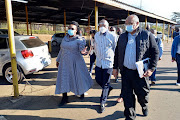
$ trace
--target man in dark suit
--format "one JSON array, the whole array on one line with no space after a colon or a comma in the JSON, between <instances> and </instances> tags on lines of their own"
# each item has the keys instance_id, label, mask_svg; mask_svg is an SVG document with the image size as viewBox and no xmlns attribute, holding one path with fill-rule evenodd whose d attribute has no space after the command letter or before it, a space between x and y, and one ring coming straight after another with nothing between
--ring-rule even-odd
<instances>
[{"instance_id":1,"label":"man in dark suit","mask_svg":"<svg viewBox=\"0 0 180 120\"><path fill-rule=\"evenodd\" d=\"M115 53L114 62L113 74L115 77L118 75L117 68L119 67L122 78L122 91L124 102L124 108L125 106L124 114L126 118L126 120L133 120L136 118L135 105L135 95L137 95L138 101L140 104L142 108L143 115L146 116L148 115L148 109L147 105L148 101L148 96L150 89L148 79L149 81L149 76L151 76L156 67L159 56L158 46L157 45L154 37L151 33L146 30L143 30L139 29L139 18L135 15L131 15L127 17L125 24L126 28L126 32L122 34L119 38ZM138 61L140 61L147 58L150 58L150 62L148 70L144 73L144 77L140 79L135 63Z\"/></svg>"}]
</instances>

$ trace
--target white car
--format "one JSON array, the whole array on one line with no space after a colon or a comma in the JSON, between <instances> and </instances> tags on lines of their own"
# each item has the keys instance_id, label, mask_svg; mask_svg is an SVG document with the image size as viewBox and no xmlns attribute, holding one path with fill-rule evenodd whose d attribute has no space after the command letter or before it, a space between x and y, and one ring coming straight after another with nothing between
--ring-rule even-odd
<instances>
[{"instance_id":1,"label":"white car","mask_svg":"<svg viewBox=\"0 0 180 120\"><path fill-rule=\"evenodd\" d=\"M13 38L15 38L16 59L17 59L18 79L18 81L22 81L24 77L24 75L33 74L31 73L37 72L41 70L51 64L51 57L48 51L48 46L37 37L35 36L29 36L17 35ZM0 35L0 76L4 76L4 77L8 82L12 83L12 74L11 65L10 50L8 44L8 35Z\"/></svg>"}]
</instances>

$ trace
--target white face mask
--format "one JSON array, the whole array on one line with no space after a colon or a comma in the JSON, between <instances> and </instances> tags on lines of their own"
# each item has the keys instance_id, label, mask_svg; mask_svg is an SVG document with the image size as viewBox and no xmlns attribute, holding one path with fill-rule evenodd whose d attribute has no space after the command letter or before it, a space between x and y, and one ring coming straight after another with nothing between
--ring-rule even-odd
<instances>
[{"instance_id":1,"label":"white face mask","mask_svg":"<svg viewBox=\"0 0 180 120\"><path fill-rule=\"evenodd\" d=\"M100 27L99 29L101 33L105 33L107 30L108 29L104 27Z\"/></svg>"}]
</instances>

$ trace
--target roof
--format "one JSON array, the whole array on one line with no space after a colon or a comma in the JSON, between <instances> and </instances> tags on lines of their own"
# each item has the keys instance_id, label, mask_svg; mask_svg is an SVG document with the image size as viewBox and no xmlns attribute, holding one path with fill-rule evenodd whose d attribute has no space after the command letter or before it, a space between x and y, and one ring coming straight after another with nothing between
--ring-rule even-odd
<instances>
[{"instance_id":1,"label":"roof","mask_svg":"<svg viewBox=\"0 0 180 120\"><path fill-rule=\"evenodd\" d=\"M93 25L96 23L94 22L95 18L94 11L95 1L97 2L96 5L98 6L99 16L99 20L104 18L107 19L111 26L112 25L117 25L118 20L120 25L121 24L125 24L124 23L129 11L130 14L135 14L139 16L140 22L144 22L145 20L145 16L147 16L148 22L155 23L157 18L159 23L163 23L163 22L172 24L176 24L176 22L174 22L168 19L143 10L137 8L118 1L116 0L28 0L28 14L29 22L40 23L65 24L64 23L64 11L66 11L66 16L67 24L74 20L78 22L79 24L84 25L88 25L88 15L90 15L90 24ZM13 16L14 21L26 22L25 4L16 2L12 2ZM6 20L6 18L5 5L4 0L0 0L0 20Z\"/></svg>"}]
</instances>

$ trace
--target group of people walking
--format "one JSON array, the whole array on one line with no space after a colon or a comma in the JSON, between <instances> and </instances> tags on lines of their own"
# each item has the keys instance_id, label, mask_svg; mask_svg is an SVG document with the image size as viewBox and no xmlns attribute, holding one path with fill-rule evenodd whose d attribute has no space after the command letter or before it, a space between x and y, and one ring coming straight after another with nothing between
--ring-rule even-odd
<instances>
[{"instance_id":1,"label":"group of people walking","mask_svg":"<svg viewBox=\"0 0 180 120\"><path fill-rule=\"evenodd\" d=\"M61 48L58 55L56 64L58 68L58 72L56 86L55 94L63 94L62 100L59 105L64 105L68 102L68 98L67 93L72 91L75 95L79 95L82 100L84 97L84 93L90 89L93 85L93 81L91 77L93 66L96 59L95 76L96 81L102 89L102 93L100 97L100 111L104 112L106 103L108 96L113 88L110 84L111 75L114 75L115 78L118 78L118 73L120 72L122 80L122 85L120 97L116 100L120 102L123 100L125 109L124 111L125 119L128 120L134 120L136 117L135 105L136 99L135 94L142 108L142 112L144 116L148 116L148 102L150 87L149 82L149 78L153 73L154 75L150 78L153 82L155 79L155 72L158 60L160 60L162 55L162 42L156 36L155 30L144 30L140 29L139 24L139 18L135 15L131 15L126 18L125 24L125 31L123 34L121 28L117 28L117 35L116 30L112 26L109 30L109 23L104 19L99 22L99 31L92 30L90 33L92 36L90 51L87 51L86 43L84 38L77 34L79 27L78 23L74 21L69 25L68 29L68 33L63 39L61 44ZM143 75L140 79L135 63L142 60L150 57L148 68ZM82 55L86 55L90 53L90 67L89 72Z\"/></svg>"}]
</instances>

